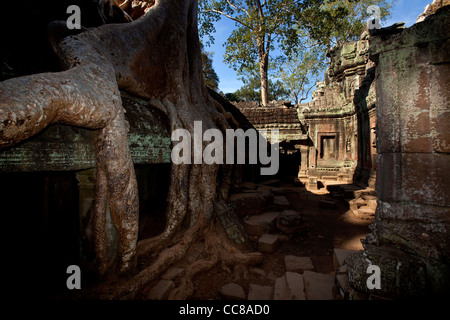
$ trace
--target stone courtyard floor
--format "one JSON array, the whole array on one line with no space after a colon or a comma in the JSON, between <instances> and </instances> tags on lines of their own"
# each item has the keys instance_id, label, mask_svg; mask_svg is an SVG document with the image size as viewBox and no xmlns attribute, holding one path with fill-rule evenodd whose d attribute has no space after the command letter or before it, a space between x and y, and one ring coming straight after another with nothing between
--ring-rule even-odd
<instances>
[{"instance_id":1,"label":"stone courtyard floor","mask_svg":"<svg viewBox=\"0 0 450 320\"><path fill-rule=\"evenodd\" d=\"M373 189L366 189L351 185L333 186L329 187L330 192L325 188L311 192L300 184L295 185L276 181L270 181L263 184L244 183L242 190L238 193L233 194L231 199L235 202L237 214L241 216L253 247L264 254L262 264L250 268L244 272L234 273L219 266L198 275L194 280L194 300L246 299L251 300L339 300L353 298L347 282L344 261L346 255L363 248L360 241L370 232L368 227L371 223L374 199L376 204ZM146 299L167 299L171 290L176 286L177 278L183 275L183 265L171 269L148 289ZM201 257L203 248L202 243L196 243L191 249L187 259L193 260Z\"/></svg>"}]
</instances>

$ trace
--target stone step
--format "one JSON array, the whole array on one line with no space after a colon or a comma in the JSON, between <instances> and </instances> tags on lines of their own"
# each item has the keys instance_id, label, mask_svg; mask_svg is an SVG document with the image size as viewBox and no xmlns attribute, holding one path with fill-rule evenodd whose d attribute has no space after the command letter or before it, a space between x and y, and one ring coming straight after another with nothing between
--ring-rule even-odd
<instances>
[{"instance_id":1,"label":"stone step","mask_svg":"<svg viewBox=\"0 0 450 320\"><path fill-rule=\"evenodd\" d=\"M310 257L299 257L291 255L287 255L284 257L285 267L286 271L290 272L294 272L302 274L305 271L314 271L314 267L312 261Z\"/></svg>"},{"instance_id":2,"label":"stone step","mask_svg":"<svg viewBox=\"0 0 450 320\"><path fill-rule=\"evenodd\" d=\"M335 276L334 272L329 274L324 274L311 271L305 271L303 274L304 283L306 298L308 300L334 300L333 289L335 286Z\"/></svg>"},{"instance_id":3,"label":"stone step","mask_svg":"<svg viewBox=\"0 0 450 320\"><path fill-rule=\"evenodd\" d=\"M273 295L274 300L304 300L306 299L304 287L304 282L302 274L291 272L287 272L281 277L276 279L274 289L274 297Z\"/></svg>"},{"instance_id":4,"label":"stone step","mask_svg":"<svg viewBox=\"0 0 450 320\"><path fill-rule=\"evenodd\" d=\"M280 212L267 212L258 215L254 215L244 219L244 225L246 230L249 235L253 235L260 236L266 233L273 231L277 217L280 215Z\"/></svg>"},{"instance_id":5,"label":"stone step","mask_svg":"<svg viewBox=\"0 0 450 320\"><path fill-rule=\"evenodd\" d=\"M271 286L265 286L254 284L250 284L249 288L248 299L249 300L272 300L273 298L273 294L274 288Z\"/></svg>"}]
</instances>

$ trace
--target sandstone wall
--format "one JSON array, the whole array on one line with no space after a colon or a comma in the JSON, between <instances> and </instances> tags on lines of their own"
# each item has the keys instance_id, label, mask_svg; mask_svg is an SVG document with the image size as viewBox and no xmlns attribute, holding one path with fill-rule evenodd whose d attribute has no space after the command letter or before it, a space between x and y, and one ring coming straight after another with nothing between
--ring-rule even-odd
<instances>
[{"instance_id":1,"label":"sandstone wall","mask_svg":"<svg viewBox=\"0 0 450 320\"><path fill-rule=\"evenodd\" d=\"M443 294L450 286L450 144L449 124L450 118L450 7L445 7L423 21L400 33L390 34L381 33L371 39L370 56L376 63L377 127L377 146L378 154L376 191L379 198L372 232L363 243L365 251L348 259L350 286L362 291L373 293L366 285L368 263L378 265L381 270L381 289L374 293L389 297L413 297L429 294Z\"/></svg>"}]
</instances>

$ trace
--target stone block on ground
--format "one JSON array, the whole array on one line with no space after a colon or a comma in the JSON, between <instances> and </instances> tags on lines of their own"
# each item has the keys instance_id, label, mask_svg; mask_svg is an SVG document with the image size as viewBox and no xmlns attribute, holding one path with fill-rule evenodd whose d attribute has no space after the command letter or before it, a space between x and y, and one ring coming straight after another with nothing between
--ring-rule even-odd
<instances>
[{"instance_id":1,"label":"stone block on ground","mask_svg":"<svg viewBox=\"0 0 450 320\"><path fill-rule=\"evenodd\" d=\"M369 199L371 200L367 200L368 207L374 210L376 210L377 206L377 200L375 199Z\"/></svg>"},{"instance_id":2,"label":"stone block on ground","mask_svg":"<svg viewBox=\"0 0 450 320\"><path fill-rule=\"evenodd\" d=\"M266 252L270 253L276 250L280 243L280 241L277 235L269 234L263 234L258 240L258 250L262 252Z\"/></svg>"},{"instance_id":3,"label":"stone block on ground","mask_svg":"<svg viewBox=\"0 0 450 320\"><path fill-rule=\"evenodd\" d=\"M171 290L175 288L175 285L173 281L167 280L160 280L157 284L148 291L147 295L147 299L152 300L166 300L169 296Z\"/></svg>"},{"instance_id":4,"label":"stone block on ground","mask_svg":"<svg viewBox=\"0 0 450 320\"><path fill-rule=\"evenodd\" d=\"M361 207L363 208L359 208L356 213L357 217L362 220L372 220L375 216L375 210L369 207Z\"/></svg>"},{"instance_id":5,"label":"stone block on ground","mask_svg":"<svg viewBox=\"0 0 450 320\"><path fill-rule=\"evenodd\" d=\"M243 289L240 285L234 283L230 283L226 285L225 285L220 289L220 293L223 297L224 299L229 300L244 300L245 298L245 293Z\"/></svg>"},{"instance_id":6,"label":"stone block on ground","mask_svg":"<svg viewBox=\"0 0 450 320\"><path fill-rule=\"evenodd\" d=\"M286 274L276 279L274 287L274 300L305 300L304 283L302 275L296 273L290 272L286 272Z\"/></svg>"},{"instance_id":7,"label":"stone block on ground","mask_svg":"<svg viewBox=\"0 0 450 320\"><path fill-rule=\"evenodd\" d=\"M303 275L306 297L307 300L334 300L333 289L335 286L335 273L323 274L310 271L305 271Z\"/></svg>"},{"instance_id":8,"label":"stone block on ground","mask_svg":"<svg viewBox=\"0 0 450 320\"><path fill-rule=\"evenodd\" d=\"M314 267L312 261L310 257L299 257L291 255L287 255L284 257L285 267L286 271L301 273L302 273L307 270L312 271L314 271Z\"/></svg>"},{"instance_id":9,"label":"stone block on ground","mask_svg":"<svg viewBox=\"0 0 450 320\"><path fill-rule=\"evenodd\" d=\"M357 250L348 250L346 249L334 248L333 253L333 265L335 270L340 269L338 268L345 264L345 258L349 255L358 252Z\"/></svg>"},{"instance_id":10,"label":"stone block on ground","mask_svg":"<svg viewBox=\"0 0 450 320\"><path fill-rule=\"evenodd\" d=\"M254 284L250 284L249 288L248 299L249 300L272 300L273 298L273 290L274 290L272 286L265 286Z\"/></svg>"},{"instance_id":11,"label":"stone block on ground","mask_svg":"<svg viewBox=\"0 0 450 320\"><path fill-rule=\"evenodd\" d=\"M275 225L275 221L280 214L280 212L268 212L257 215L254 215L244 219L244 225L246 230L249 235L255 235L260 236L263 234L271 232Z\"/></svg>"},{"instance_id":12,"label":"stone block on ground","mask_svg":"<svg viewBox=\"0 0 450 320\"><path fill-rule=\"evenodd\" d=\"M285 196L274 196L273 203L274 205L278 207L287 209L290 205L289 201L288 200Z\"/></svg>"},{"instance_id":13,"label":"stone block on ground","mask_svg":"<svg viewBox=\"0 0 450 320\"><path fill-rule=\"evenodd\" d=\"M288 234L295 233L300 233L305 231L306 227L305 222L301 213L297 211L293 210L284 210L277 218L276 225L279 230L283 232Z\"/></svg>"},{"instance_id":14,"label":"stone block on ground","mask_svg":"<svg viewBox=\"0 0 450 320\"><path fill-rule=\"evenodd\" d=\"M331 209L335 209L336 207L336 202L332 200L326 200L324 199L319 201L319 206L320 208Z\"/></svg>"},{"instance_id":15,"label":"stone block on ground","mask_svg":"<svg viewBox=\"0 0 450 320\"><path fill-rule=\"evenodd\" d=\"M355 204L356 204L358 208L364 206L368 205L367 204L365 200L361 198L359 198L355 200Z\"/></svg>"}]
</instances>

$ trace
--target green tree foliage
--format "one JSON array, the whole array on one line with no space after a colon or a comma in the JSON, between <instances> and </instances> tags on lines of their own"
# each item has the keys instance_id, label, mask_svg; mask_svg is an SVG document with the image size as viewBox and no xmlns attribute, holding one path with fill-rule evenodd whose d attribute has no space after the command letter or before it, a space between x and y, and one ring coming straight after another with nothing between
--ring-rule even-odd
<instances>
[{"instance_id":1,"label":"green tree foliage","mask_svg":"<svg viewBox=\"0 0 450 320\"><path fill-rule=\"evenodd\" d=\"M260 96L259 100L266 106L270 98L269 93L270 89L269 72L270 54L276 51L280 55L276 58L277 64L277 71L273 74L281 79L285 90L289 91L295 101L301 101L317 74L323 71L322 55L329 48L347 41L356 40L362 32L370 15L366 9L371 5L380 6L382 19L387 17L394 1L384 0L239 0L199 0L200 24L200 32L202 36L209 35L208 43L215 40L211 35L215 30L214 23L222 17L226 17L236 23L236 27L224 44L226 49L224 59L238 74L245 75L250 70L258 70L260 83L259 88ZM258 88L247 83L241 90L247 91ZM248 81L252 80L253 75L249 75ZM291 70L292 74L288 75L287 70Z\"/></svg>"},{"instance_id":2,"label":"green tree foliage","mask_svg":"<svg viewBox=\"0 0 450 320\"><path fill-rule=\"evenodd\" d=\"M300 50L293 53L287 57L280 57L277 61L275 75L278 78L284 92L286 92L292 102L297 104L306 99L318 80L318 78L325 67L325 52L317 46L309 50Z\"/></svg>"},{"instance_id":3,"label":"green tree foliage","mask_svg":"<svg viewBox=\"0 0 450 320\"><path fill-rule=\"evenodd\" d=\"M214 30L214 22L223 17L233 20L236 24L236 28L226 42L225 62L232 66L236 71L241 72L245 69L253 69L258 65L260 82L262 104L266 106L269 100L268 85L269 54L276 46L296 38L296 33L294 27L296 23L294 12L296 5L302 1L288 0L207 0L199 0L201 30L202 34L211 34Z\"/></svg>"},{"instance_id":4,"label":"green tree foliage","mask_svg":"<svg viewBox=\"0 0 450 320\"><path fill-rule=\"evenodd\" d=\"M296 18L300 23L299 27L306 32L310 39L315 40L321 45L329 48L346 42L358 40L359 36L363 31L371 14L367 12L368 7L372 5L379 6L381 13L381 22L390 15L390 11L397 0L311 0L303 9L296 11Z\"/></svg>"},{"instance_id":5,"label":"green tree foliage","mask_svg":"<svg viewBox=\"0 0 450 320\"><path fill-rule=\"evenodd\" d=\"M217 92L219 88L218 86L219 82L219 78L213 67L213 61L212 59L213 53L202 50L201 54L202 64L203 74L204 80L206 85Z\"/></svg>"}]
</instances>

